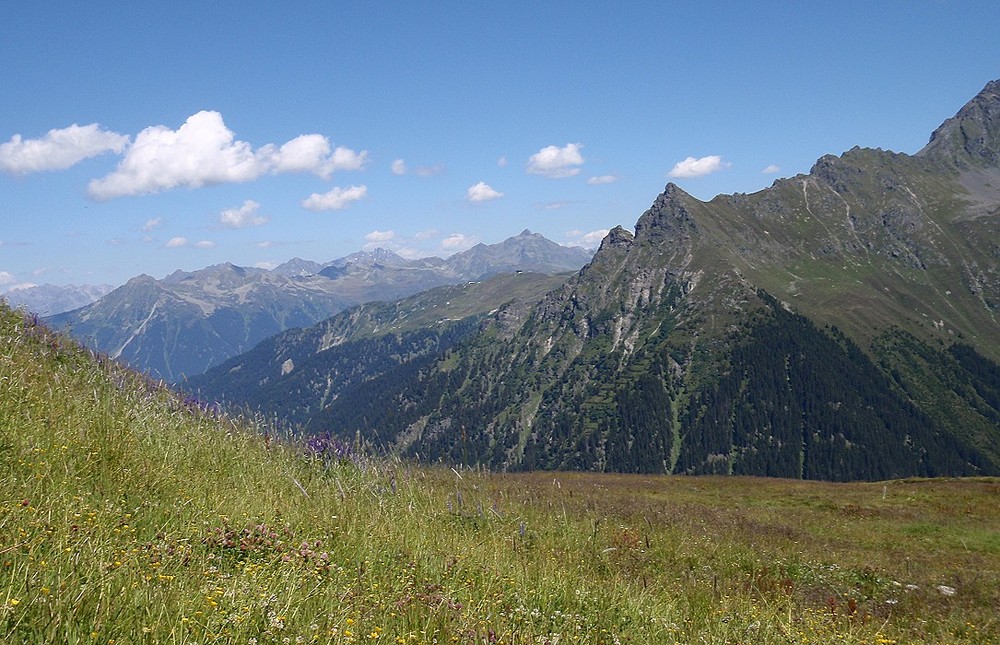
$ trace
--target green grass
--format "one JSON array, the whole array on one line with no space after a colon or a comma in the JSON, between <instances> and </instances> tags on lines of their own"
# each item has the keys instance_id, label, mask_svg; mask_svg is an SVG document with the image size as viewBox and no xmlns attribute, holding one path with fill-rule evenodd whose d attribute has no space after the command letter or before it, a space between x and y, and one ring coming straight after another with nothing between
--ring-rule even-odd
<instances>
[{"instance_id":1,"label":"green grass","mask_svg":"<svg viewBox=\"0 0 1000 645\"><path fill-rule=\"evenodd\" d=\"M263 437L259 426L206 412L117 365L101 361L0 306L0 642L129 643L620 643L1000 643L1000 510L1000 480L917 480L855 485L755 479L607 476L583 473L494 474L373 459L346 459L328 464L304 457L292 444Z\"/></svg>"}]
</instances>

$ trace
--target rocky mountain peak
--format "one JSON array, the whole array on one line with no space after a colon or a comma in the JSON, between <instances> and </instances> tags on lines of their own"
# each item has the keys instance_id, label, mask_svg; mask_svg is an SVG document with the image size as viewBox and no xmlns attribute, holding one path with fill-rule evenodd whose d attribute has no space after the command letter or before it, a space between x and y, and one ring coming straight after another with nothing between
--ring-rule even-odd
<instances>
[{"instance_id":1,"label":"rocky mountain peak","mask_svg":"<svg viewBox=\"0 0 1000 645\"><path fill-rule=\"evenodd\" d=\"M623 249L628 247L632 243L634 236L620 225L618 225L609 231L609 232L602 241L600 249L605 250L608 248L619 248Z\"/></svg>"},{"instance_id":2,"label":"rocky mountain peak","mask_svg":"<svg viewBox=\"0 0 1000 645\"><path fill-rule=\"evenodd\" d=\"M938 161L953 164L961 168L972 167L995 166L1000 162L1000 79L990 82L953 117L947 120L932 133L929 143L916 154Z\"/></svg>"},{"instance_id":3,"label":"rocky mountain peak","mask_svg":"<svg viewBox=\"0 0 1000 645\"><path fill-rule=\"evenodd\" d=\"M662 193L656 198L651 206L639 219L635 228L635 240L649 239L653 240L664 239L688 238L697 228L686 204L690 204L696 200L673 183L668 183Z\"/></svg>"}]
</instances>

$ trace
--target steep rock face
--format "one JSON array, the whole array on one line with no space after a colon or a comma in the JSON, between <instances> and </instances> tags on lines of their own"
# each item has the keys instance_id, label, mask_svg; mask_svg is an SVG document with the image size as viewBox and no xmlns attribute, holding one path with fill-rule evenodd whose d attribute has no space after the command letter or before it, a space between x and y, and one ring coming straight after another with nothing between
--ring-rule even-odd
<instances>
[{"instance_id":1,"label":"steep rock face","mask_svg":"<svg viewBox=\"0 0 1000 645\"><path fill-rule=\"evenodd\" d=\"M996 166L1000 160L1000 80L994 80L987 84L983 90L960 110L956 116L946 121L932 133L929 143L917 154L939 162L951 163L961 169L972 167L989 167Z\"/></svg>"},{"instance_id":2,"label":"steep rock face","mask_svg":"<svg viewBox=\"0 0 1000 645\"><path fill-rule=\"evenodd\" d=\"M994 190L996 83L992 83L937 135L938 144L916 156L860 148L819 159L809 174L777 181L769 190L700 202L670 183L637 222L634 235L614 228L588 266L531 310L511 316L502 311L446 359L408 375L384 375L378 386L384 394L376 404L358 392L324 409L313 426L359 433L398 451L427 458L480 462L503 468L574 468L652 472L745 473L836 479L1000 472L1000 390L992 366L1000 357L998 219L1000 204ZM960 155L944 143L964 132ZM971 354L947 352L958 340ZM390 400L394 414L376 414ZM970 124L982 126L983 136L973 137ZM927 392L943 392L929 404Z\"/></svg>"}]
</instances>

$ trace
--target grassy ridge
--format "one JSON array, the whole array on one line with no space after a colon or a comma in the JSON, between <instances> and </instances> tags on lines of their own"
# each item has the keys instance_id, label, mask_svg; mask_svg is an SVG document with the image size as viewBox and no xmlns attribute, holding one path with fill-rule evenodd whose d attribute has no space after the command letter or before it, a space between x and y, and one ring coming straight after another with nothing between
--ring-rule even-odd
<instances>
[{"instance_id":1,"label":"grassy ridge","mask_svg":"<svg viewBox=\"0 0 1000 645\"><path fill-rule=\"evenodd\" d=\"M332 459L306 456L286 443L267 440L244 423L216 416L114 364L99 360L0 305L0 639L5 642L132 643L282 642L395 643L616 643L725 642L783 643L1000 642L1000 517L998 480L902 481L873 484L831 484L736 478L677 478L564 474L498 475L362 459L347 451Z\"/></svg>"}]
</instances>

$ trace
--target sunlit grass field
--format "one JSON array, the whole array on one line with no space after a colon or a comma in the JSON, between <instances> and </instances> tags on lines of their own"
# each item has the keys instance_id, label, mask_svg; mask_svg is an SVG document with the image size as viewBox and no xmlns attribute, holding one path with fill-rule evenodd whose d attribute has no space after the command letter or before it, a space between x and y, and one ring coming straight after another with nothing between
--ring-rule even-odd
<instances>
[{"instance_id":1,"label":"sunlit grass field","mask_svg":"<svg viewBox=\"0 0 1000 645\"><path fill-rule=\"evenodd\" d=\"M35 321L0 307L0 641L15 643L508 643L1000 643L1000 480L939 480L838 484L743 478L682 478L559 473L497 474L365 457L355 448L324 441L307 446L280 439L258 422L228 419L53 335Z\"/></svg>"}]
</instances>

